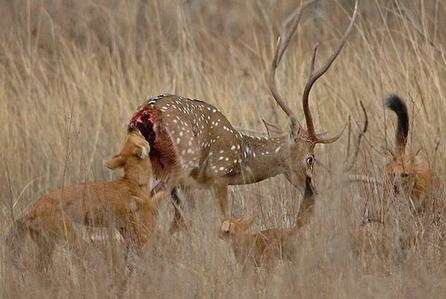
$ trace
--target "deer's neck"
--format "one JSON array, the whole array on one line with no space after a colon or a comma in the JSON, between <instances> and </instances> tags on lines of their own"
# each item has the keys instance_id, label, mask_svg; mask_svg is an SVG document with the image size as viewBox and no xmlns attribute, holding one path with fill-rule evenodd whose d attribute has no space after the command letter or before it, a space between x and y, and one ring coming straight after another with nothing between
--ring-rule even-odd
<instances>
[{"instance_id":1,"label":"deer's neck","mask_svg":"<svg viewBox=\"0 0 446 299\"><path fill-rule=\"evenodd\" d=\"M314 209L315 199L314 195L309 195L311 196L304 196L304 197L301 204L299 208L299 211L296 217L295 224L293 229L294 231L298 231L309 224L314 214Z\"/></svg>"},{"instance_id":2,"label":"deer's neck","mask_svg":"<svg viewBox=\"0 0 446 299\"><path fill-rule=\"evenodd\" d=\"M284 158L288 153L289 149L287 136L283 136L271 138L261 137L255 137L242 134L242 139L241 146L243 177L244 183L251 183L260 181L283 173L286 164Z\"/></svg>"}]
</instances>

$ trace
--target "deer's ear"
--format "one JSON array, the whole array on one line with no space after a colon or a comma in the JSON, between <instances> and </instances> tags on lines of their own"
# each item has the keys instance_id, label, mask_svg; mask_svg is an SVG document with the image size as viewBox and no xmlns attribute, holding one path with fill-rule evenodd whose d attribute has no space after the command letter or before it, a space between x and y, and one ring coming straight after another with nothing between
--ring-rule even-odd
<instances>
[{"instance_id":1,"label":"deer's ear","mask_svg":"<svg viewBox=\"0 0 446 299\"><path fill-rule=\"evenodd\" d=\"M284 132L279 126L266 121L267 120L262 119L264 125L267 131L268 136L271 137L282 135Z\"/></svg>"},{"instance_id":2,"label":"deer's ear","mask_svg":"<svg viewBox=\"0 0 446 299\"><path fill-rule=\"evenodd\" d=\"M123 167L124 163L125 165L125 160L122 156L118 155L116 155L110 160L106 162L105 161L105 166L110 169L113 170L117 168Z\"/></svg>"}]
</instances>

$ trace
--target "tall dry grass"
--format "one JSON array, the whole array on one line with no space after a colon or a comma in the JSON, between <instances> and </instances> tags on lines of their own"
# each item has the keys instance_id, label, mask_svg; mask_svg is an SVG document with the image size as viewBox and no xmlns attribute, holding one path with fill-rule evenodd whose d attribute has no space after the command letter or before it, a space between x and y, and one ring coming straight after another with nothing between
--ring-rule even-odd
<instances>
[{"instance_id":1,"label":"tall dry grass","mask_svg":"<svg viewBox=\"0 0 446 299\"><path fill-rule=\"evenodd\" d=\"M5 1L0 1L0 138L2 146L0 168L0 231L3 236L15 220L45 192L63 185L90 180L108 179L115 175L104 169L102 161L117 152L131 114L146 97L166 92L203 99L219 107L236 127L263 131L261 118L287 126L286 119L270 97L265 79L271 61L276 31L281 18L297 1L221 1L67 1ZM405 197L389 198L376 187L343 183L347 134L336 144L318 147L318 155L326 167L316 168L320 194L317 200L316 215L300 243L297 261L284 263L273 274L259 270L246 275L236 263L229 246L217 238L219 214L211 195L201 191L197 196L196 208L185 213L193 222L191 233L168 237L166 228L171 220L172 207L166 202L160 214L160 237L137 262L138 268L130 283L127 295L133 297L419 297L442 297L446 294L445 221L443 210L432 212L422 217L413 217ZM410 149L426 156L440 181L444 181L446 173L445 134L445 55L444 51L446 6L440 1L376 1L361 1L362 13L348 44L328 74L317 83L312 94L311 104L319 131L335 132L351 117L353 138L357 137L362 115L357 101L364 101L369 115L370 125L352 173L382 176L383 166L389 158L386 150L392 147L395 119L385 111L382 101L386 93L397 92L408 101L411 115ZM122 261L120 245L110 241L92 246L88 256L74 256L60 246L48 275L43 278L36 272L17 273L3 257L0 261L1 297L58 296L81 297L112 297L116 295L114 265ZM278 75L282 92L302 117L299 100L307 74L312 45L319 40L323 41L320 53L321 61L336 43L351 11L352 1L320 1L305 17L299 31L299 42L293 42ZM298 207L299 196L279 177L253 185L232 187L231 198L234 214L246 213L246 206L255 206L258 217L255 229L289 225ZM366 202L370 213L384 212L385 224L358 236L357 232ZM432 195L433 199L445 201L445 190L439 187ZM81 259L88 271L83 272L74 266L73 259ZM405 240L417 240L416 246L404 247ZM29 243L25 251L32 257L35 248Z\"/></svg>"}]
</instances>

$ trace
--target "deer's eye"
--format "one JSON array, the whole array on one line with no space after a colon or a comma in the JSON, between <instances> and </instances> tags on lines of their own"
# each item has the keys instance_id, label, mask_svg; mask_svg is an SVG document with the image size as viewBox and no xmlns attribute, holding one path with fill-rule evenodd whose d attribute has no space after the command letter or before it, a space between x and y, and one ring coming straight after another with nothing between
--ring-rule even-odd
<instances>
[{"instance_id":1,"label":"deer's eye","mask_svg":"<svg viewBox=\"0 0 446 299\"><path fill-rule=\"evenodd\" d=\"M310 167L312 167L314 164L315 160L313 155L311 155L307 157L306 160L306 164Z\"/></svg>"}]
</instances>

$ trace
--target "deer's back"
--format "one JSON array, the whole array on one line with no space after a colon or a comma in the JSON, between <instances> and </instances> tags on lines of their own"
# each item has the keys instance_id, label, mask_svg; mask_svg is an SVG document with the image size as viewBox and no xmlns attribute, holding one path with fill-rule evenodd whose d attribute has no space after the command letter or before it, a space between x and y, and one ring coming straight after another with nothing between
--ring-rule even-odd
<instances>
[{"instance_id":1,"label":"deer's back","mask_svg":"<svg viewBox=\"0 0 446 299\"><path fill-rule=\"evenodd\" d=\"M176 181L191 177L198 183L204 183L213 178L229 179L240 171L240 165L242 152L241 147L242 137L232 126L222 113L215 107L202 101L185 98L173 95L162 95L150 99L139 108L130 121L129 128L135 128L139 130L150 144L151 148L150 156L155 176L162 179Z\"/></svg>"}]
</instances>

